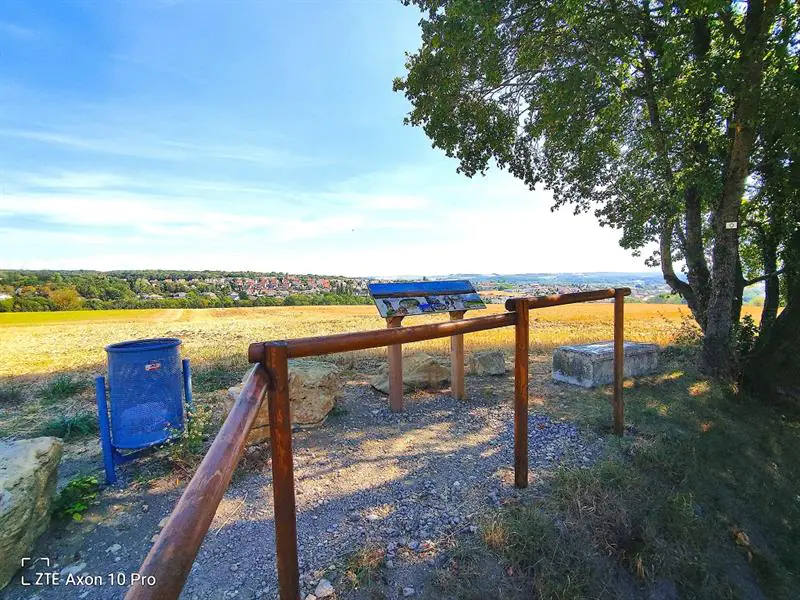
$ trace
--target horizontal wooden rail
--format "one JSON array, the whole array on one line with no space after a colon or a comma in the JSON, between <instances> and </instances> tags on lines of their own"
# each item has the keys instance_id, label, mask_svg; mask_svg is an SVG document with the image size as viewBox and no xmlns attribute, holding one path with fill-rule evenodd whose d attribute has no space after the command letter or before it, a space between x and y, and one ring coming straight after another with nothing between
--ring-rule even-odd
<instances>
[{"instance_id":1,"label":"horizontal wooden rail","mask_svg":"<svg viewBox=\"0 0 800 600\"><path fill-rule=\"evenodd\" d=\"M614 289L605 289L583 292L571 293L546 296L540 296L525 298L514 298L506 300L505 305L506 310L511 311L516 311L516 304L518 300L526 300L529 309L543 308L568 304L615 298L617 291ZM630 288L618 288L624 297L631 294Z\"/></svg>"},{"instance_id":2,"label":"horizontal wooden rail","mask_svg":"<svg viewBox=\"0 0 800 600\"><path fill-rule=\"evenodd\" d=\"M271 435L276 537L276 558L281 600L299 600L299 578L288 378L288 359L383 347L454 336L513 325L515 329L515 404L514 419L515 483L519 488L527 485L528 354L529 350L528 309L615 298L614 360L614 432L621 436L624 429L624 407L622 403L624 346L623 341L623 301L631 289L618 288L560 295L513 299L506 302L506 313L434 324L277 341L253 343L247 348L250 363L259 363L248 374L242 391L197 471L179 500L168 522L140 568L139 576L126 595L126 600L173 600L178 598L199 549L244 449L247 436L267 392Z\"/></svg>"},{"instance_id":3,"label":"horizontal wooden rail","mask_svg":"<svg viewBox=\"0 0 800 600\"><path fill-rule=\"evenodd\" d=\"M267 391L270 379L263 365L255 365L247 375L242 391L204 458L178 502L169 519L139 570L139 577L126 594L125 600L172 600L178 598L202 542L209 528L219 504L229 484L236 466L245 448L245 442Z\"/></svg>"},{"instance_id":4,"label":"horizontal wooden rail","mask_svg":"<svg viewBox=\"0 0 800 600\"><path fill-rule=\"evenodd\" d=\"M337 334L317 337L299 338L286 341L289 358L294 358L314 356L416 342L514 325L517 317L513 312L433 324L350 333ZM250 363L263 362L265 354L265 346L272 342L251 343L248 353Z\"/></svg>"}]
</instances>

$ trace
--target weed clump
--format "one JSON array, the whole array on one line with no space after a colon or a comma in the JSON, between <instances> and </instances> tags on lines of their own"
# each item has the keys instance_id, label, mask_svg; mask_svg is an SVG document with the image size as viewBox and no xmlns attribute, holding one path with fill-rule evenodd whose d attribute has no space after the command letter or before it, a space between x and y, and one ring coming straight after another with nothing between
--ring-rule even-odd
<instances>
[{"instance_id":1,"label":"weed clump","mask_svg":"<svg viewBox=\"0 0 800 600\"><path fill-rule=\"evenodd\" d=\"M70 440L95 434L98 430L97 416L92 413L79 413L68 416L60 416L45 422L36 430L36 435L57 437L66 440Z\"/></svg>"},{"instance_id":2,"label":"weed clump","mask_svg":"<svg viewBox=\"0 0 800 600\"><path fill-rule=\"evenodd\" d=\"M10 383L0 387L0 406L6 406L15 405L21 402L23 398L22 388L14 383Z\"/></svg>"},{"instance_id":3,"label":"weed clump","mask_svg":"<svg viewBox=\"0 0 800 600\"><path fill-rule=\"evenodd\" d=\"M169 460L176 466L182 468L188 468L197 463L203 452L205 443L210 430L212 419L211 409L200 405L195 405L192 409L187 412L187 420L185 428L181 431L173 428L170 442L168 446Z\"/></svg>"},{"instance_id":4,"label":"weed clump","mask_svg":"<svg viewBox=\"0 0 800 600\"><path fill-rule=\"evenodd\" d=\"M40 392L40 397L45 404L51 404L71 397L85 390L90 385L87 380L73 376L69 374L62 374L55 377L48 382Z\"/></svg>"},{"instance_id":5,"label":"weed clump","mask_svg":"<svg viewBox=\"0 0 800 600\"><path fill-rule=\"evenodd\" d=\"M83 514L91 505L95 504L99 490L99 483L97 477L92 475L81 475L74 478L59 492L54 501L52 511L54 517L61 520L68 519L80 522L83 518Z\"/></svg>"}]
</instances>

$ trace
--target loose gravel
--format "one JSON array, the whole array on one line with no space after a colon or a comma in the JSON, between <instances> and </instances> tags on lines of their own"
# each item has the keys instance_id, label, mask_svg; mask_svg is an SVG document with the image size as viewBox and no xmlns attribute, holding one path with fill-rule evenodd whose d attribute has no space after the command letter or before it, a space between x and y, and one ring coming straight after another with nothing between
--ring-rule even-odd
<instances>
[{"instance_id":1,"label":"loose gravel","mask_svg":"<svg viewBox=\"0 0 800 600\"><path fill-rule=\"evenodd\" d=\"M437 564L455 537L476 534L478 521L489 511L527 492L513 487L513 377L468 378L468 400L458 402L445 393L406 395L406 412L390 413L386 397L373 390L363 378L354 375L336 409L321 428L296 431L294 439L299 555L303 598L316 591L322 578L333 583L338 599L353 596L342 578L343 565L350 553L367 546L385 551L386 598L420 597L426 584L420 573ZM123 598L126 587L108 585L108 572L135 573L182 489L166 479L162 484L135 494L123 488L105 491L107 515L82 529L45 534L36 547L40 556L51 556L61 569L83 565L82 573L105 575L103 585L24 588L14 583L4 592L7 600ZM236 475L223 500L189 576L181 599L277 598L270 465ZM529 459L531 484L558 466L582 466L592 464L603 451L603 439L583 435L575 426L534 412L529 415Z\"/></svg>"}]
</instances>

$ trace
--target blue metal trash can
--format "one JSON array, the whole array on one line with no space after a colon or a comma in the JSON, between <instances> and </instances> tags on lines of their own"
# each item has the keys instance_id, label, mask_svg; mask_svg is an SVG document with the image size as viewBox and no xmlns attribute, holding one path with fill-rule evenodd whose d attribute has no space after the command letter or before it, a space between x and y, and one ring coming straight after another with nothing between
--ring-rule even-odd
<instances>
[{"instance_id":1,"label":"blue metal trash can","mask_svg":"<svg viewBox=\"0 0 800 600\"><path fill-rule=\"evenodd\" d=\"M191 377L188 359L181 361L179 348L182 342L176 338L157 338L128 341L106 346L108 361L108 389L110 396L110 412L106 400L105 378L99 377L96 385L100 431L107 481L112 484L116 479L113 467L135 457L138 453L121 454L118 450L142 450L167 441L177 432L183 431L185 425L184 398L191 405Z\"/></svg>"}]
</instances>

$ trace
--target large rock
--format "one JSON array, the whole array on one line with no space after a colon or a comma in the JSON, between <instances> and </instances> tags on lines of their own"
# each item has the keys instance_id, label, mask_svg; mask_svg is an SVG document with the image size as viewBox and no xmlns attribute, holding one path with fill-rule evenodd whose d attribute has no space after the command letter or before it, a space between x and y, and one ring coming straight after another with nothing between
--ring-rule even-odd
<instances>
[{"instance_id":1,"label":"large rock","mask_svg":"<svg viewBox=\"0 0 800 600\"><path fill-rule=\"evenodd\" d=\"M339 368L334 364L317 360L289 360L289 390L291 422L296 425L310 427L322 424L329 413L333 408L342 388ZM247 441L248 445L259 444L269 439L269 425L268 404L265 397ZM241 391L241 386L229 388L229 410Z\"/></svg>"},{"instance_id":2,"label":"large rock","mask_svg":"<svg viewBox=\"0 0 800 600\"><path fill-rule=\"evenodd\" d=\"M450 381L450 364L443 359L423 353L419 353L408 357L403 357L403 387L405 392L423 389L439 389L448 385ZM385 394L389 393L388 365L384 365L371 380L371 385L378 390Z\"/></svg>"},{"instance_id":3,"label":"large rock","mask_svg":"<svg viewBox=\"0 0 800 600\"><path fill-rule=\"evenodd\" d=\"M614 353L613 342L600 342L600 343L559 347L553 353L552 379L588 388L612 383L614 367L613 362ZM659 349L658 345L624 342L624 377L633 377L652 373L657 370Z\"/></svg>"},{"instance_id":4,"label":"large rock","mask_svg":"<svg viewBox=\"0 0 800 600\"><path fill-rule=\"evenodd\" d=\"M471 353L468 359L468 372L473 375L482 376L490 375L495 376L505 375L506 371L505 358L503 351L498 350L491 350Z\"/></svg>"},{"instance_id":5,"label":"large rock","mask_svg":"<svg viewBox=\"0 0 800 600\"><path fill-rule=\"evenodd\" d=\"M0 589L4 587L21 566L21 558L30 556L35 540L47 529L50 518L50 506L56 484L57 470L62 452L61 440L51 437L43 437L33 439L0 443Z\"/></svg>"}]
</instances>

